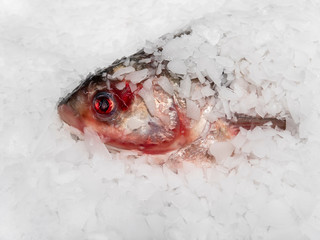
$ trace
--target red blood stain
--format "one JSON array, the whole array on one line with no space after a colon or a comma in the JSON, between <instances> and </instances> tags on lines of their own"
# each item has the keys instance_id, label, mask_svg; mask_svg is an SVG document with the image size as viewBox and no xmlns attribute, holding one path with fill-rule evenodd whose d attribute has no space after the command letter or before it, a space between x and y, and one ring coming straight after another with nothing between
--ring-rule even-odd
<instances>
[{"instance_id":1,"label":"red blood stain","mask_svg":"<svg viewBox=\"0 0 320 240\"><path fill-rule=\"evenodd\" d=\"M126 111L130 107L133 102L135 96L135 92L132 92L128 81L126 84L124 88L120 90L118 89L114 86L112 87L113 89L114 94L118 101L118 106L119 106L121 110Z\"/></svg>"}]
</instances>

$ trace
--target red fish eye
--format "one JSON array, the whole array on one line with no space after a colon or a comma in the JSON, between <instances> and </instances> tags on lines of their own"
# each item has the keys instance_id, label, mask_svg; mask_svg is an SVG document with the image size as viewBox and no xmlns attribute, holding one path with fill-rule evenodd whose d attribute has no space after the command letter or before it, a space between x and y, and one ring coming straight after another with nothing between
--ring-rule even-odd
<instances>
[{"instance_id":1,"label":"red fish eye","mask_svg":"<svg viewBox=\"0 0 320 240\"><path fill-rule=\"evenodd\" d=\"M94 99L93 104L93 105L96 112L100 114L109 114L114 108L114 102L110 94L106 93L98 93Z\"/></svg>"}]
</instances>

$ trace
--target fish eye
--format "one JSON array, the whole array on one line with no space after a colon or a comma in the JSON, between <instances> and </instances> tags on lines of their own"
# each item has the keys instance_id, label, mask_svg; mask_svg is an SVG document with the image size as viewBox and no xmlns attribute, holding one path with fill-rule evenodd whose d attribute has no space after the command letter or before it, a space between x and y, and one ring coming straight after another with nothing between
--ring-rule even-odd
<instances>
[{"instance_id":1,"label":"fish eye","mask_svg":"<svg viewBox=\"0 0 320 240\"><path fill-rule=\"evenodd\" d=\"M106 92L99 92L101 93L97 93L93 100L93 108L98 114L105 115L111 114L115 107L114 100L111 94Z\"/></svg>"}]
</instances>

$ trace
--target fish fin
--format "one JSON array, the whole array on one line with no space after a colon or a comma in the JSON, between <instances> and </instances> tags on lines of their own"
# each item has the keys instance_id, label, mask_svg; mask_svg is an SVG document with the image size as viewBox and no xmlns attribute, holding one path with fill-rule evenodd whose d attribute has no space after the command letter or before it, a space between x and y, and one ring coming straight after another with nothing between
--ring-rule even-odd
<instances>
[{"instance_id":1,"label":"fish fin","mask_svg":"<svg viewBox=\"0 0 320 240\"><path fill-rule=\"evenodd\" d=\"M284 119L270 118L252 117L244 115L240 115L236 116L237 120L235 121L230 121L229 124L235 128L239 128L241 127L248 130L252 130L253 129L257 126L262 126L266 124L267 126L268 124L273 128L278 128L284 130L286 129L286 120Z\"/></svg>"}]
</instances>

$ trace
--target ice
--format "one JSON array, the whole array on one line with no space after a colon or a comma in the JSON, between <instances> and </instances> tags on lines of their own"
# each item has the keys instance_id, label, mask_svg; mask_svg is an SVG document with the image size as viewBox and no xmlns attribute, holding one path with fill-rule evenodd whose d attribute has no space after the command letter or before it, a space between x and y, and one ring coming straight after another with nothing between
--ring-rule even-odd
<instances>
[{"instance_id":1,"label":"ice","mask_svg":"<svg viewBox=\"0 0 320 240\"><path fill-rule=\"evenodd\" d=\"M201 89L201 92L203 97L207 97L215 95L215 91L211 89L213 88L209 87L211 86L209 85L206 86Z\"/></svg>"},{"instance_id":2,"label":"ice","mask_svg":"<svg viewBox=\"0 0 320 240\"><path fill-rule=\"evenodd\" d=\"M116 85L117 89L121 90L125 88L126 84L123 80L122 82L117 83Z\"/></svg>"},{"instance_id":3,"label":"ice","mask_svg":"<svg viewBox=\"0 0 320 240\"><path fill-rule=\"evenodd\" d=\"M169 41L163 48L162 55L165 60L176 61L181 60L185 60L193 55L194 48L193 48L197 43L195 42L199 39L195 39L195 37L191 37L187 35L186 35L179 38L176 38Z\"/></svg>"},{"instance_id":4,"label":"ice","mask_svg":"<svg viewBox=\"0 0 320 240\"><path fill-rule=\"evenodd\" d=\"M99 137L97 133L91 129L90 128L86 128L84 131L85 140L86 146L88 150L90 153L95 155L99 155L104 158L108 159L112 158L112 157L107 149L103 143L101 142Z\"/></svg>"},{"instance_id":5,"label":"ice","mask_svg":"<svg viewBox=\"0 0 320 240\"><path fill-rule=\"evenodd\" d=\"M179 87L180 93L183 97L188 98L190 96L191 84L191 80L189 76L187 74L183 80L181 80L180 85L180 89Z\"/></svg>"},{"instance_id":6,"label":"ice","mask_svg":"<svg viewBox=\"0 0 320 240\"><path fill-rule=\"evenodd\" d=\"M217 29L212 29L209 27L202 25L198 25L193 28L195 32L202 36L213 46L215 46L219 41L221 37L221 34L219 30Z\"/></svg>"},{"instance_id":7,"label":"ice","mask_svg":"<svg viewBox=\"0 0 320 240\"><path fill-rule=\"evenodd\" d=\"M200 82L200 83L204 83L205 81L205 79L201 72L197 69L195 71L196 75Z\"/></svg>"},{"instance_id":8,"label":"ice","mask_svg":"<svg viewBox=\"0 0 320 240\"><path fill-rule=\"evenodd\" d=\"M158 79L158 83L162 88L164 90L170 95L173 95L174 91L173 93L173 88L167 77L162 76Z\"/></svg>"},{"instance_id":9,"label":"ice","mask_svg":"<svg viewBox=\"0 0 320 240\"><path fill-rule=\"evenodd\" d=\"M156 111L155 101L154 99L153 92L149 90L147 90L143 88L139 91L139 94L143 99L151 115L154 115Z\"/></svg>"},{"instance_id":10,"label":"ice","mask_svg":"<svg viewBox=\"0 0 320 240\"><path fill-rule=\"evenodd\" d=\"M200 118L200 109L196 102L195 102L191 100L187 100L186 102L187 112L186 116L190 118L195 120L199 120Z\"/></svg>"},{"instance_id":11,"label":"ice","mask_svg":"<svg viewBox=\"0 0 320 240\"><path fill-rule=\"evenodd\" d=\"M191 91L192 94L191 97L192 100L202 100L203 98L202 89L204 89L200 86L195 84L192 84Z\"/></svg>"},{"instance_id":12,"label":"ice","mask_svg":"<svg viewBox=\"0 0 320 240\"><path fill-rule=\"evenodd\" d=\"M149 73L148 69L143 69L143 70L132 72L127 75L126 74L126 79L130 80L132 83L136 84L140 82L148 77L148 73Z\"/></svg>"},{"instance_id":13,"label":"ice","mask_svg":"<svg viewBox=\"0 0 320 240\"><path fill-rule=\"evenodd\" d=\"M197 60L197 65L198 69L202 72L206 72L207 76L217 85L220 86L221 82L221 80L220 78L222 73L222 69L220 69L217 65L217 63L212 59L208 59L207 57L203 57Z\"/></svg>"},{"instance_id":14,"label":"ice","mask_svg":"<svg viewBox=\"0 0 320 240\"><path fill-rule=\"evenodd\" d=\"M224 87L222 87L219 92L219 96L224 99L229 100L235 100L236 98L236 97L233 91L228 88Z\"/></svg>"},{"instance_id":15,"label":"ice","mask_svg":"<svg viewBox=\"0 0 320 240\"><path fill-rule=\"evenodd\" d=\"M231 142L235 147L236 149L240 149L246 141L247 140L246 135L246 130L242 129L241 129L239 134L234 138L231 141Z\"/></svg>"},{"instance_id":16,"label":"ice","mask_svg":"<svg viewBox=\"0 0 320 240\"><path fill-rule=\"evenodd\" d=\"M212 156L214 156L216 161L219 162L220 162L230 157L234 150L234 146L231 143L227 142L217 142L210 145L209 151Z\"/></svg>"},{"instance_id":17,"label":"ice","mask_svg":"<svg viewBox=\"0 0 320 240\"><path fill-rule=\"evenodd\" d=\"M151 78L147 79L147 80L143 82L143 88L146 90L150 91L152 88L153 84L153 80L154 79Z\"/></svg>"},{"instance_id":18,"label":"ice","mask_svg":"<svg viewBox=\"0 0 320 240\"><path fill-rule=\"evenodd\" d=\"M169 62L167 68L168 66L168 69L174 73L179 74L186 74L187 72L187 68L185 63L183 62L185 61L179 60L173 60Z\"/></svg>"},{"instance_id":19,"label":"ice","mask_svg":"<svg viewBox=\"0 0 320 240\"><path fill-rule=\"evenodd\" d=\"M127 125L129 129L134 130L139 128L143 126L144 124L144 122L140 119L136 117L137 118L131 118L127 121Z\"/></svg>"},{"instance_id":20,"label":"ice","mask_svg":"<svg viewBox=\"0 0 320 240\"><path fill-rule=\"evenodd\" d=\"M135 71L135 70L132 66L128 66L128 67L119 68L118 70L113 73L112 78L118 78L125 74L127 74Z\"/></svg>"},{"instance_id":21,"label":"ice","mask_svg":"<svg viewBox=\"0 0 320 240\"><path fill-rule=\"evenodd\" d=\"M319 3L315 1L198 0L152 1L92 1L80 0L76 2L4 0L0 4L0 65L2 70L0 74L0 160L0 240L37 239L219 239L318 239L320 234L319 118L320 114L319 64L320 60ZM193 163L186 158L180 168L173 172L166 160L168 155L151 156L131 151L118 151L104 146L92 130L86 128L84 140L73 139L56 114L58 99L74 89L85 76L143 48L150 54L156 52L158 69L157 74L164 75L166 64L176 74L174 93L164 77L159 77L159 85L169 94L175 93L187 100L189 115L198 119L201 105L212 104L212 111L206 114L210 122L236 113L286 118L288 127L285 131L261 127L250 131L242 129L234 139L226 142L216 142L208 149L217 159L205 165ZM130 87L133 92L137 89L136 83L146 80L149 73L132 67L127 57L123 68L119 68L112 77L116 79L131 78ZM150 112L154 111L154 97L149 90L152 82L147 81L139 93L146 102ZM174 34L186 25L191 34L173 39ZM142 124L138 121L127 122L133 130ZM156 39L169 32L168 38Z\"/></svg>"},{"instance_id":22,"label":"ice","mask_svg":"<svg viewBox=\"0 0 320 240\"><path fill-rule=\"evenodd\" d=\"M226 70L231 71L234 69L234 62L229 58L220 56L216 56L218 57L215 57L216 62L225 68Z\"/></svg>"},{"instance_id":23,"label":"ice","mask_svg":"<svg viewBox=\"0 0 320 240\"><path fill-rule=\"evenodd\" d=\"M275 227L273 226L282 227L286 227L295 224L295 219L291 217L293 213L291 208L285 203L276 199L274 199L267 203L267 204L263 210L263 216L264 216L260 221L264 224L268 226Z\"/></svg>"}]
</instances>

